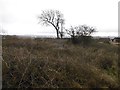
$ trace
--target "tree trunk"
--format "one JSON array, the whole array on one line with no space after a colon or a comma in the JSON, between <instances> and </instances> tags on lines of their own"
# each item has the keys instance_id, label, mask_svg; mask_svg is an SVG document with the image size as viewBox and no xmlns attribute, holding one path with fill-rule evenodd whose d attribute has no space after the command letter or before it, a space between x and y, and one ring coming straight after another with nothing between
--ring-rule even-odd
<instances>
[{"instance_id":1,"label":"tree trunk","mask_svg":"<svg viewBox=\"0 0 120 90\"><path fill-rule=\"evenodd\" d=\"M59 30L56 29L57 35L57 39L61 38L59 36Z\"/></svg>"},{"instance_id":2,"label":"tree trunk","mask_svg":"<svg viewBox=\"0 0 120 90\"><path fill-rule=\"evenodd\" d=\"M63 34L61 32L60 36L61 34L61 40L63 38Z\"/></svg>"},{"instance_id":3,"label":"tree trunk","mask_svg":"<svg viewBox=\"0 0 120 90\"><path fill-rule=\"evenodd\" d=\"M57 39L61 38L59 36L59 28L58 28L53 24L51 23L54 27L56 30L57 35Z\"/></svg>"}]
</instances>

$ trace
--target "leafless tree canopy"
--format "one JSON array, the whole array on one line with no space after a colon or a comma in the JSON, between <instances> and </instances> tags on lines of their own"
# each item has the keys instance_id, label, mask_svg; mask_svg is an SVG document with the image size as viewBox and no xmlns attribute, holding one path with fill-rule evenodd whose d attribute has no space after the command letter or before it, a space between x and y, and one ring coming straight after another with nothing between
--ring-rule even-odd
<instances>
[{"instance_id":1,"label":"leafless tree canopy","mask_svg":"<svg viewBox=\"0 0 120 90\"><path fill-rule=\"evenodd\" d=\"M42 24L47 26L52 25L55 29L57 34L57 38L59 38L59 35L61 31L60 30L62 27L64 23L63 15L60 11L56 10L45 10L47 11L42 11L42 14L38 17L40 21L41 24L42 22Z\"/></svg>"},{"instance_id":2,"label":"leafless tree canopy","mask_svg":"<svg viewBox=\"0 0 120 90\"><path fill-rule=\"evenodd\" d=\"M76 36L89 36L94 32L96 31L95 28L87 26L88 25L78 25L80 26L72 27L72 25L70 29L66 29L67 33L68 34L73 37Z\"/></svg>"}]
</instances>

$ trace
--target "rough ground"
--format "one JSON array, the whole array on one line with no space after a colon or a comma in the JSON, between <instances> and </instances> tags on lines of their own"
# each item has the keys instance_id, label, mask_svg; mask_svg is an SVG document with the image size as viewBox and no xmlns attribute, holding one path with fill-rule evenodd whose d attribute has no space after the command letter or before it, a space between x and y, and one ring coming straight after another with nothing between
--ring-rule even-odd
<instances>
[{"instance_id":1,"label":"rough ground","mask_svg":"<svg viewBox=\"0 0 120 90\"><path fill-rule=\"evenodd\" d=\"M118 51L118 45L117 47L111 44L107 43L100 43L96 42L96 41L89 45L84 47L84 46L80 44L76 45L72 44L69 40L65 39L62 40L58 39L25 39L14 37L15 38L10 37L3 40L3 63L2 67L3 73L3 88L25 88L29 87L34 88L77 88L94 87L101 88L99 87L114 88L119 87L119 82L120 78L118 77L119 73L119 69L118 64L119 63L118 58L120 51Z\"/></svg>"}]
</instances>

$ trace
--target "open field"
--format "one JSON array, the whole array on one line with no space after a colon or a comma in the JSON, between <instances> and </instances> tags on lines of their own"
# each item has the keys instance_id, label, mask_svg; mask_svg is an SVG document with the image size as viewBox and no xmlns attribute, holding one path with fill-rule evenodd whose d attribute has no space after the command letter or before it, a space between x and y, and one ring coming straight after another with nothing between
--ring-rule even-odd
<instances>
[{"instance_id":1,"label":"open field","mask_svg":"<svg viewBox=\"0 0 120 90\"><path fill-rule=\"evenodd\" d=\"M3 51L3 60L2 64L3 80L3 88L25 88L29 87L34 88L86 88L90 87L95 88L95 87L99 88L103 87L112 88L116 88L120 87L119 69L120 63L119 58L120 50L119 46L110 44L108 43L99 43L98 41L94 41L90 44L86 46L79 44L74 45L67 39L37 39L10 37L6 37L3 41L2 47Z\"/></svg>"}]
</instances>

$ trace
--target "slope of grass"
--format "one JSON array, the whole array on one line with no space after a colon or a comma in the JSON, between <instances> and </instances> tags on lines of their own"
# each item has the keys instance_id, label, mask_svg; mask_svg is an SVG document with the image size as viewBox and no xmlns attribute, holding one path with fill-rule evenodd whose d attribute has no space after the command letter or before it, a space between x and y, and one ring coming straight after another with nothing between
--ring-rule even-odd
<instances>
[{"instance_id":1,"label":"slope of grass","mask_svg":"<svg viewBox=\"0 0 120 90\"><path fill-rule=\"evenodd\" d=\"M99 43L95 42L90 45L85 47L81 45L75 45L71 43L66 39L33 39L11 38L10 37L3 40L3 60L2 64L3 74L3 88L29 88L27 87L36 88L81 88L90 87L94 88L95 87L99 88L101 87L114 88L119 87L119 77L118 69L119 71L118 62L118 54L120 53L118 50L118 46L110 45L112 44Z\"/></svg>"}]
</instances>

